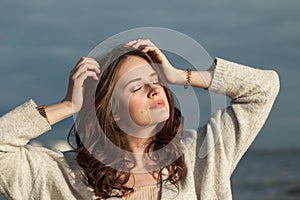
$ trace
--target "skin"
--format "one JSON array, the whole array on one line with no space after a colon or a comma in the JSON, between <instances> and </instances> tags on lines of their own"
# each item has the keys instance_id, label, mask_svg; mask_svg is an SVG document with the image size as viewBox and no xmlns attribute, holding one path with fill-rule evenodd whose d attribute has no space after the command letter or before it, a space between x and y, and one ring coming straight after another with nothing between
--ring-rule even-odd
<instances>
[{"instance_id":1,"label":"skin","mask_svg":"<svg viewBox=\"0 0 300 200\"><path fill-rule=\"evenodd\" d=\"M100 73L100 67L97 61L91 58L82 57L77 63L73 70L70 73L69 82L67 92L65 98L61 101L55 104L50 105L45 109L48 120L51 126L52 125L69 117L80 110L82 106L83 102L83 95L84 81L89 77L98 82L98 76L96 75Z\"/></svg>"},{"instance_id":2,"label":"skin","mask_svg":"<svg viewBox=\"0 0 300 200\"><path fill-rule=\"evenodd\" d=\"M70 75L67 93L64 99L58 103L50 105L45 109L50 125L53 125L58 122L62 120L71 116L80 110L82 105L84 81L88 78L93 78L96 82L98 79L97 74L101 73L100 72L101 68L97 62L92 58L82 57L71 72ZM166 78L169 83L173 84L184 85L186 81L186 71L177 69L171 65L163 53L149 40L133 40L126 45L138 48L141 46L145 46L143 50L145 53L150 51L155 54L157 58L161 61L161 65L163 69ZM190 83L192 87L193 86L201 88L208 88L209 85L212 79L212 71L192 71L191 76L192 78Z\"/></svg>"},{"instance_id":3,"label":"skin","mask_svg":"<svg viewBox=\"0 0 300 200\"><path fill-rule=\"evenodd\" d=\"M131 149L135 152L143 152L146 145L147 140L155 131L156 124L167 119L169 111L168 104L165 94L160 85L153 84L156 82L151 80L149 76L151 69L145 65L149 65L143 59L135 57L125 60L119 74L120 85L123 85L121 74L127 74L127 76L132 76L137 75L138 67L142 65L147 73L143 73L143 88L136 94L127 95L120 93L116 93L122 101L125 107L125 112L115 113L114 117L117 122L127 130ZM58 103L49 106L45 109L48 120L51 125L71 116L82 108L83 96L84 82L87 78L91 78L96 81L98 80L97 76L100 72L101 68L97 62L91 58L82 57L78 62L70 74L69 83L67 93L64 99ZM184 85L186 82L186 72L173 67L162 52L149 40L133 40L126 45L136 48L143 46L143 51L153 53L159 60L165 76L168 82L172 84ZM208 88L212 79L212 71L192 71L190 85L201 88ZM140 173L142 174L132 174L127 186L133 186L148 185L160 181L156 174ZM165 103L165 108L159 111L164 113L163 118L158 117L162 115L155 115L155 112L151 112L150 106L155 98L161 98ZM137 158L137 168L143 169L143 162L138 162L142 159ZM135 130L139 138L131 136ZM125 119L126 115L131 120L127 121Z\"/></svg>"},{"instance_id":4,"label":"skin","mask_svg":"<svg viewBox=\"0 0 300 200\"><path fill-rule=\"evenodd\" d=\"M111 106L116 109L114 117L116 122L122 130L130 135L141 138L148 138L152 136L157 132L156 127L158 123L165 121L169 118L169 104L164 89L159 83L158 76L149 63L141 57L131 56L121 63L120 69L117 74L117 79L118 81L115 88L113 98L118 106Z\"/></svg>"}]
</instances>

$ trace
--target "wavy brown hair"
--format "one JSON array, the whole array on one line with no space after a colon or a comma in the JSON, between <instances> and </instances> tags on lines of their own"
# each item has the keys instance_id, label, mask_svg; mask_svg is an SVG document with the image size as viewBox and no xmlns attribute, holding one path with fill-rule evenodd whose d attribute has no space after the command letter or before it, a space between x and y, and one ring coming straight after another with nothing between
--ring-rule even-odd
<instances>
[{"instance_id":1,"label":"wavy brown hair","mask_svg":"<svg viewBox=\"0 0 300 200\"><path fill-rule=\"evenodd\" d=\"M149 53L145 53L140 49L135 49L131 47L120 45L104 56L96 58L101 67L101 78L97 84L84 91L84 101L83 106L76 119L76 120L69 133L68 138L69 143L71 144L71 136L74 136L76 140L76 145L72 145L76 152L78 152L76 160L83 170L82 179L86 184L94 190L95 196L103 199L115 196L124 196L134 191L134 189L125 186L131 175L130 171L135 165L134 159L131 158L129 152L125 150L128 145L126 134L119 128L114 120L112 112L111 100L116 82L116 75L123 61L130 56L138 56L146 60L158 74L160 82L164 89L169 103L170 111L170 116L165 122L158 124L159 132L153 137L145 150L145 153L153 152L151 154L147 154L150 159L156 163L158 167L156 171L161 178L162 176L162 170L167 168L168 174L166 180L159 181L168 181L173 184L179 189L179 182L185 178L187 173L187 169L182 150L181 143L183 124L183 118L180 111L176 108L171 90L167 87L167 83L159 66L159 62L153 54ZM158 150L162 150L164 153L155 154ZM159 163L168 163L164 166L160 166Z\"/></svg>"}]
</instances>

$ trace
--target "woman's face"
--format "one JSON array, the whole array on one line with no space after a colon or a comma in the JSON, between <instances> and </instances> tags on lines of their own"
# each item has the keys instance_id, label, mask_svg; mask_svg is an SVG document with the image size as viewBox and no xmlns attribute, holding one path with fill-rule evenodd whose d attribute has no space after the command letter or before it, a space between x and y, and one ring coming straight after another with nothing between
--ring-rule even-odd
<instances>
[{"instance_id":1,"label":"woman's face","mask_svg":"<svg viewBox=\"0 0 300 200\"><path fill-rule=\"evenodd\" d=\"M159 84L158 75L146 60L137 56L130 56L123 61L117 74L117 83L113 93L112 102L113 113L115 120L123 131L127 132L136 130L136 128L141 128L156 125L161 122L166 121L169 117L169 105L166 94L162 86Z\"/></svg>"}]
</instances>

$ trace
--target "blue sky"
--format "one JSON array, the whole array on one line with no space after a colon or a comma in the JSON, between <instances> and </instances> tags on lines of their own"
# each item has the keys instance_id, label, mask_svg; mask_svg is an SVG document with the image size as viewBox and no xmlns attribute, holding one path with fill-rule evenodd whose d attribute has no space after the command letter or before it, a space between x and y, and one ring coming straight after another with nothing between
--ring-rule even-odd
<instances>
[{"instance_id":1,"label":"blue sky","mask_svg":"<svg viewBox=\"0 0 300 200\"><path fill-rule=\"evenodd\" d=\"M260 68L276 70L280 75L282 87L278 98L267 122L252 148L257 149L299 149L300 108L298 104L300 79L299 80L300 71L298 62L300 46L300 15L298 11L300 2L295 0L251 1L218 0L209 2L196 0L176 1L118 1L114 0L106 1L87 0L83 2L78 0L70 1L47 0L43 1L34 0L22 1L1 1L0 6L0 92L0 111L1 115L30 98L34 99L39 104L50 104L61 100L65 93L69 72L80 57L86 55L99 42L113 35L126 30L139 27L162 27L172 29L184 33L199 42L208 52L212 57L216 56ZM70 119L54 127L52 133L48 133L40 139L46 141L55 138L64 139L68 129L73 121Z\"/></svg>"}]
</instances>

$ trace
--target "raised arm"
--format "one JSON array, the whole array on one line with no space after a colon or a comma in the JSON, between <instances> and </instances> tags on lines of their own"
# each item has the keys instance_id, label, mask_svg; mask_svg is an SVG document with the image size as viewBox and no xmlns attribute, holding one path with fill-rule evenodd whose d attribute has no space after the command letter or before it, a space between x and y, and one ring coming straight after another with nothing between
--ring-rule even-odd
<instances>
[{"instance_id":1,"label":"raised arm","mask_svg":"<svg viewBox=\"0 0 300 200\"><path fill-rule=\"evenodd\" d=\"M126 45L132 46L136 48L140 48L145 52L154 54L157 59L158 63L159 61L164 72L164 74L168 82L172 84L183 85L185 85L187 81L187 73L185 70L181 70L176 68L170 64L170 63L164 54L149 40L135 40L130 42ZM191 74L190 85L193 86L201 88L208 88L211 82L213 74L213 70L208 70L204 71L191 71Z\"/></svg>"},{"instance_id":2,"label":"raised arm","mask_svg":"<svg viewBox=\"0 0 300 200\"><path fill-rule=\"evenodd\" d=\"M68 90L64 99L60 102L52 105L46 106L45 110L47 121L42 117L37 110L37 105L31 100L18 107L0 118L0 151L6 152L7 151L13 151L19 147L27 144L30 139L37 137L51 128L50 126L70 116L75 112L79 111L82 105L83 97L83 83L88 77L92 77L94 80L98 80L97 73L100 73L100 69L98 64L93 58L81 58L80 60L70 74Z\"/></svg>"},{"instance_id":3,"label":"raised arm","mask_svg":"<svg viewBox=\"0 0 300 200\"><path fill-rule=\"evenodd\" d=\"M52 125L64 119L69 117L80 110L83 102L83 96L84 81L89 77L93 78L96 82L98 79L97 74L101 73L100 72L100 67L98 63L93 58L82 57L78 62L75 67L70 74L69 83L67 93L64 99L60 102L46 107L45 111L49 122Z\"/></svg>"},{"instance_id":4,"label":"raised arm","mask_svg":"<svg viewBox=\"0 0 300 200\"><path fill-rule=\"evenodd\" d=\"M177 69L171 65L163 53L149 40L136 40L128 44L138 48L143 48L144 51L154 54L160 62L167 80L173 84L185 85L188 81L193 86L203 88L218 93L223 94L231 98L231 104L226 108L216 111L204 127L199 128L198 132L194 131L186 131L186 135L187 139L191 138L188 143L186 154L185 154L194 183L198 199L231 199L230 177L240 159L247 150L263 126L270 112L279 91L280 84L278 74L274 71L257 69L243 65L217 58L207 71L192 71L189 79L186 71Z\"/></svg>"},{"instance_id":5,"label":"raised arm","mask_svg":"<svg viewBox=\"0 0 300 200\"><path fill-rule=\"evenodd\" d=\"M215 155L215 158L220 160L225 159L230 167L232 172L240 159L253 141L265 122L274 102L279 90L279 79L276 71L257 69L231 62L218 58L217 57L207 71L191 71L191 75L188 83L192 86L208 89L214 92L226 95L232 99L231 105L225 109L217 111L207 123L199 137L197 146L198 157L203 158L210 154L210 156ZM169 83L183 85L187 83L187 72L183 70L177 69L171 65L163 53L149 40L135 40L127 44L137 48L142 48L144 52L154 53L162 67L165 75Z\"/></svg>"},{"instance_id":6,"label":"raised arm","mask_svg":"<svg viewBox=\"0 0 300 200\"><path fill-rule=\"evenodd\" d=\"M88 58L82 58L71 72L70 77L68 92L62 102L55 104L46 107L45 112L39 112L36 103L30 100L14 109L0 118L0 193L10 199L38 199L42 198L49 199L78 199L76 195L82 191L85 191L85 185L80 192L70 189L69 183L73 182L73 175L69 177L70 173L62 153L41 147L33 147L27 144L30 140L39 136L45 132L51 129L51 125L56 123L70 116L81 108L82 100L83 83L89 77L98 80L96 73L100 72L98 63L92 59Z\"/></svg>"}]
</instances>

